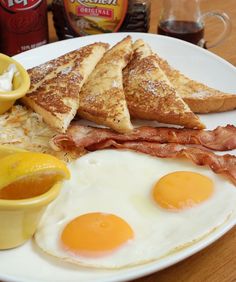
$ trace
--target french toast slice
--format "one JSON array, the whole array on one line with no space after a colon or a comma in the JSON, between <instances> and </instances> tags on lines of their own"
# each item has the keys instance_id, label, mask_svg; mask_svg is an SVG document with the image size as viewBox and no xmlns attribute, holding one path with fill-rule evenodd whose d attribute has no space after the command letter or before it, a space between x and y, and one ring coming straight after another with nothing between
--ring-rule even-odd
<instances>
[{"instance_id":1,"label":"french toast slice","mask_svg":"<svg viewBox=\"0 0 236 282\"><path fill-rule=\"evenodd\" d=\"M158 56L158 63L161 68L165 73L172 84L179 93L183 100L187 103L191 110L195 113L202 113L221 112L236 109L236 94L228 94L207 86L202 83L193 80L189 78L183 74L179 71L171 67L166 60L163 59Z\"/></svg>"},{"instance_id":2,"label":"french toast slice","mask_svg":"<svg viewBox=\"0 0 236 282\"><path fill-rule=\"evenodd\" d=\"M174 124L183 126L189 128L196 128L201 129L205 127L200 120L189 108L172 85L162 69L160 68L158 58L152 51L148 44L146 44L143 40L139 39L133 45L134 54L132 59L123 72L124 82L124 89L129 110L132 117L137 118L151 120L155 120L162 123Z\"/></svg>"},{"instance_id":3,"label":"french toast slice","mask_svg":"<svg viewBox=\"0 0 236 282\"><path fill-rule=\"evenodd\" d=\"M43 117L44 121L53 128L60 132L65 132L71 121L76 114L79 104L79 93L84 83L106 51L109 45L104 43L95 43L81 48L76 51L59 59L65 63L61 64L57 60L56 63L60 64L55 67L53 60L49 65L53 68L48 72L41 71L42 66L30 71L31 76L33 83L31 89L22 100L24 104L26 104ZM45 77L42 76L44 72ZM68 58L71 61L67 61Z\"/></svg>"},{"instance_id":4,"label":"french toast slice","mask_svg":"<svg viewBox=\"0 0 236 282\"><path fill-rule=\"evenodd\" d=\"M132 44L131 37L128 36L107 51L97 65L82 88L80 95L80 105L78 111L78 115L95 123L107 126L119 132L123 133L132 130L132 126L123 88L123 84L122 71L132 57Z\"/></svg>"},{"instance_id":5,"label":"french toast slice","mask_svg":"<svg viewBox=\"0 0 236 282\"><path fill-rule=\"evenodd\" d=\"M64 71L72 66L76 57L78 53L78 49L76 49L52 60L46 62L37 66L27 70L28 74L30 75L31 83L28 93L30 93L36 90L45 81L54 77L59 73L63 71Z\"/></svg>"}]
</instances>

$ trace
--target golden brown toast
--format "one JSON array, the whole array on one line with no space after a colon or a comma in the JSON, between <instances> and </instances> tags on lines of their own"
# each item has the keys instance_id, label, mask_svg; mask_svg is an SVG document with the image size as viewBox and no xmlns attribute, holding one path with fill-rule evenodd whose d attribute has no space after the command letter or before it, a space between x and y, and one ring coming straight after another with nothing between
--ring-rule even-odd
<instances>
[{"instance_id":1,"label":"golden brown toast","mask_svg":"<svg viewBox=\"0 0 236 282\"><path fill-rule=\"evenodd\" d=\"M122 71L132 57L132 44L130 36L128 36L114 46L114 47L107 51L92 73L89 77L88 80L82 88L80 95L80 106L78 110L78 115L93 122L107 126L119 132L128 132L133 128L131 123L123 89L123 84Z\"/></svg>"},{"instance_id":2,"label":"golden brown toast","mask_svg":"<svg viewBox=\"0 0 236 282\"><path fill-rule=\"evenodd\" d=\"M169 65L167 61L159 57L158 58L158 63L161 68L165 73L169 79L172 84L179 93L182 98L186 102L193 112L198 113L222 112L225 111L232 110L236 108L236 95L232 94L228 94L215 89L209 87L203 84L193 80L187 77L179 71L173 68Z\"/></svg>"},{"instance_id":3,"label":"golden brown toast","mask_svg":"<svg viewBox=\"0 0 236 282\"><path fill-rule=\"evenodd\" d=\"M31 75L31 79L33 83L30 90L22 100L36 112L40 114L48 125L60 132L65 132L71 121L76 114L79 104L79 93L84 83L97 64L104 54L108 47L108 44L102 43L95 43L81 48L73 53L60 58L59 61L56 61L56 66L54 65L55 61L48 63L52 67L51 71L41 72L43 67L37 67L29 72ZM42 78L44 74L46 78ZM68 58L72 61L67 61ZM65 62L62 64L59 62Z\"/></svg>"},{"instance_id":4,"label":"golden brown toast","mask_svg":"<svg viewBox=\"0 0 236 282\"><path fill-rule=\"evenodd\" d=\"M78 53L78 49L75 50L54 59L40 65L32 68L26 71L29 73L31 81L30 89L29 89L28 93L30 93L36 90L44 81L52 78L62 71L72 66L75 59Z\"/></svg>"},{"instance_id":5,"label":"golden brown toast","mask_svg":"<svg viewBox=\"0 0 236 282\"><path fill-rule=\"evenodd\" d=\"M179 125L190 128L204 128L204 126L199 119L190 109L186 103L182 99L178 93L173 87L165 74L159 66L157 57L143 40L137 40L133 46L134 55L131 61L123 71L124 83L124 89L129 110L132 117L142 119L155 120L163 123L167 123Z\"/></svg>"}]
</instances>

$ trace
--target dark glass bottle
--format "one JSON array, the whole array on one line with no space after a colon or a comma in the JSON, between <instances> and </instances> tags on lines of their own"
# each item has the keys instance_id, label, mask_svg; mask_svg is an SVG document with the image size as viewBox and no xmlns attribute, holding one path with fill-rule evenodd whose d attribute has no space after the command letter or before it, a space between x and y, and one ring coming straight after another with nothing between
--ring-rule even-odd
<instances>
[{"instance_id":1,"label":"dark glass bottle","mask_svg":"<svg viewBox=\"0 0 236 282\"><path fill-rule=\"evenodd\" d=\"M47 0L26 0L24 1L10 0L8 1L0 1L0 52L4 53L10 56L42 45L48 43L48 33L47 10Z\"/></svg>"},{"instance_id":2,"label":"dark glass bottle","mask_svg":"<svg viewBox=\"0 0 236 282\"><path fill-rule=\"evenodd\" d=\"M119 31L126 32L147 32L149 31L150 17L150 10L151 6L150 1L136 0L130 0L128 5L128 9L123 23L120 28Z\"/></svg>"}]
</instances>

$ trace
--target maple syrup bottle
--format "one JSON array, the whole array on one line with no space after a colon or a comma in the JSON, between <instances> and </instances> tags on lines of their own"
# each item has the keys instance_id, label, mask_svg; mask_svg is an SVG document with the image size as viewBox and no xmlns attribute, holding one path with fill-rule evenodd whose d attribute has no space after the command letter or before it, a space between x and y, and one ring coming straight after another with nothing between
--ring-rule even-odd
<instances>
[{"instance_id":1,"label":"maple syrup bottle","mask_svg":"<svg viewBox=\"0 0 236 282\"><path fill-rule=\"evenodd\" d=\"M159 34L177 38L205 48L210 48L215 46L219 44L224 41L226 37L230 34L231 28L231 23L230 19L227 14L217 11L211 11L204 13L201 12L200 7L200 0L164 0L163 3L162 11L158 27L158 32ZM209 17L210 18L214 17L221 20L223 26L223 30L219 32L218 36L214 40L210 42L204 38L205 23L205 19Z\"/></svg>"},{"instance_id":2,"label":"maple syrup bottle","mask_svg":"<svg viewBox=\"0 0 236 282\"><path fill-rule=\"evenodd\" d=\"M116 31L148 32L150 19L150 0L109 0L105 1L97 0L53 0L52 5L52 9L55 28L59 39L65 39L80 36L105 33L118 32Z\"/></svg>"}]
</instances>

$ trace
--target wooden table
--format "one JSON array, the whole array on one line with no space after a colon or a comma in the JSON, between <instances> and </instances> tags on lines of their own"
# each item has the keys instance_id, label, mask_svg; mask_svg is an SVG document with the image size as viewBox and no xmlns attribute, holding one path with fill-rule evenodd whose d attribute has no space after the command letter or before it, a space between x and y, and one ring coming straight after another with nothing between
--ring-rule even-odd
<instances>
[{"instance_id":1,"label":"wooden table","mask_svg":"<svg viewBox=\"0 0 236 282\"><path fill-rule=\"evenodd\" d=\"M173 266L149 276L136 280L136 282L200 282L204 281L209 282L227 282L236 281L236 256L235 252L236 248L236 227L235 227L219 240L207 248L195 255ZM232 31L230 36L220 45L210 50L236 66L236 0L201 0L201 7L202 11L217 10L223 10L229 15L232 21ZM152 0L152 7L150 33L156 33L157 25L162 5L160 0ZM208 26L206 32L207 39L213 38L220 29L220 25L217 21ZM54 28L52 22L52 18L49 13L49 26L50 42L57 40Z\"/></svg>"}]
</instances>

